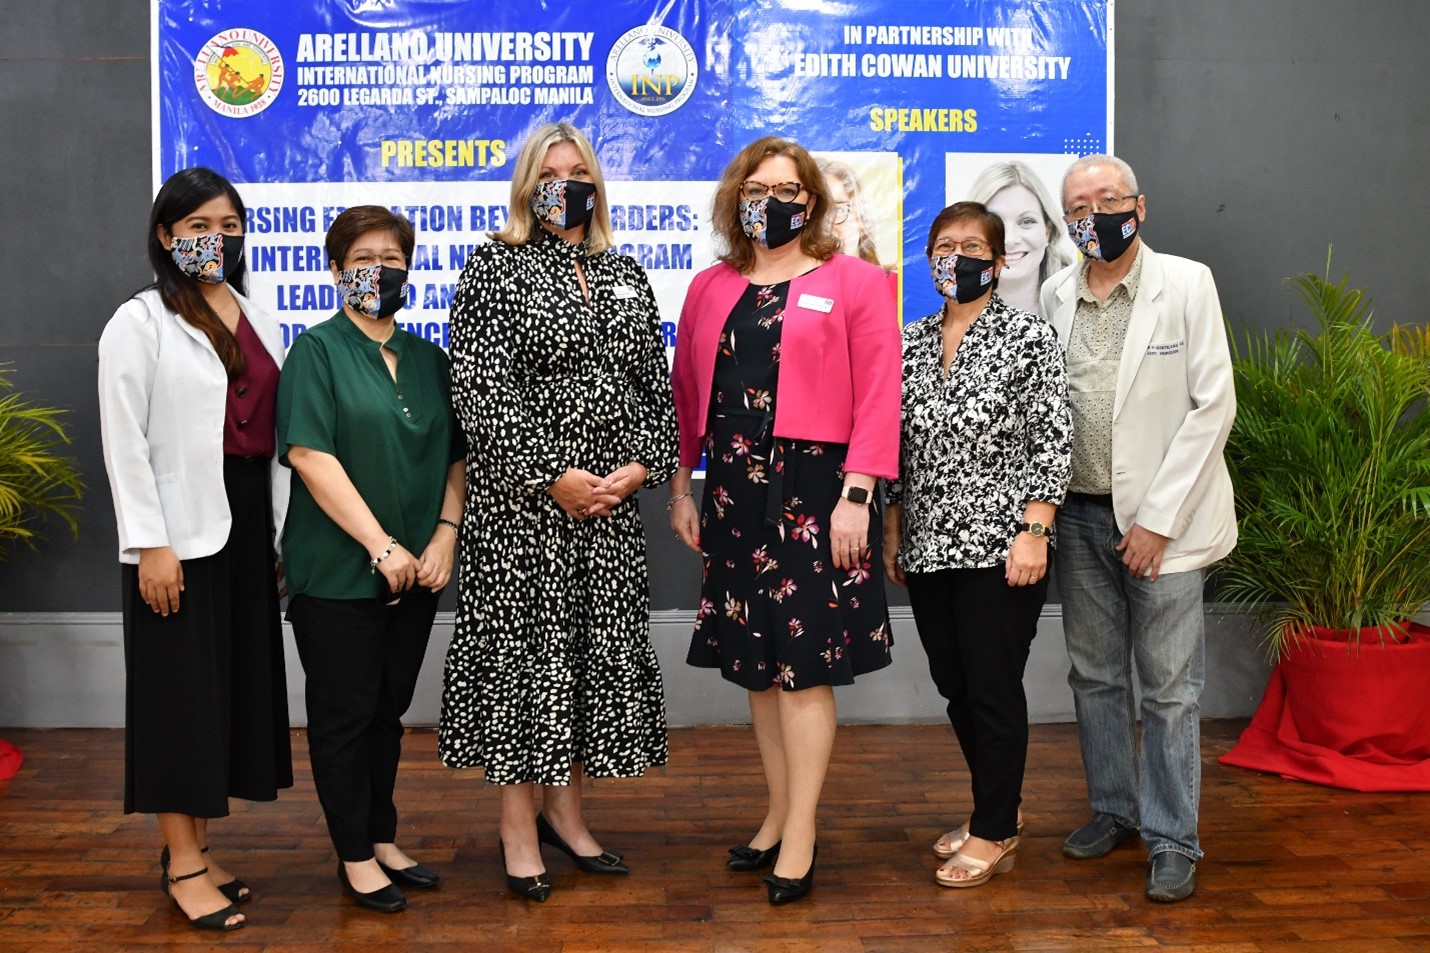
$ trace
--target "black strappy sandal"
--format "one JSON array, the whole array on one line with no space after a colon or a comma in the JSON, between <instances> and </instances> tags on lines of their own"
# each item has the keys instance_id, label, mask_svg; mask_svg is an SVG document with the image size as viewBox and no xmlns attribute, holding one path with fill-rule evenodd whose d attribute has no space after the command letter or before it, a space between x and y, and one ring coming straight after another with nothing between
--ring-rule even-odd
<instances>
[{"instance_id":1,"label":"black strappy sandal","mask_svg":"<svg viewBox=\"0 0 1430 953\"><path fill-rule=\"evenodd\" d=\"M235 877L234 879L223 884L216 885L217 889L232 903L246 902L252 899L252 891L243 881ZM167 877L170 862L170 851L166 845L161 852L160 862L162 870ZM201 854L209 852L209 847L205 846L200 849Z\"/></svg>"},{"instance_id":2,"label":"black strappy sandal","mask_svg":"<svg viewBox=\"0 0 1430 953\"><path fill-rule=\"evenodd\" d=\"M191 926L196 929L228 932L243 928L244 920L231 924L227 922L231 917L239 914L237 907L231 903L223 909L197 917L190 918L170 891L170 885L202 876L207 874L209 870L205 867L195 872L175 877L168 876L167 871L161 879L161 890L170 898L174 905L188 920Z\"/></svg>"}]
</instances>

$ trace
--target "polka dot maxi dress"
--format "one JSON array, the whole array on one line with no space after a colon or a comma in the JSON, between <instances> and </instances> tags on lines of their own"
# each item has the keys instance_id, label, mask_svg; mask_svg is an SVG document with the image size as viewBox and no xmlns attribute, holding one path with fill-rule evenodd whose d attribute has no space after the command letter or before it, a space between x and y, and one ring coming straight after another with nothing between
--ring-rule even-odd
<instances>
[{"instance_id":1,"label":"polka dot maxi dress","mask_svg":"<svg viewBox=\"0 0 1430 953\"><path fill-rule=\"evenodd\" d=\"M701 544L706 558L702 594L687 662L693 666L719 668L724 678L753 691L851 684L856 676L890 665L892 640L882 577L882 522L877 503L870 503L869 551L857 567L837 570L830 555L830 519L843 485L844 444L775 438L771 426L776 402L782 325L790 283L768 286L750 285L727 319L716 356L707 442L707 470L701 520Z\"/></svg>"},{"instance_id":2,"label":"polka dot maxi dress","mask_svg":"<svg viewBox=\"0 0 1430 953\"><path fill-rule=\"evenodd\" d=\"M438 754L449 767L483 766L492 783L568 784L574 761L593 777L633 777L668 758L661 672L650 640L648 579L643 530L634 494L607 517L572 519L545 490L568 468L580 468L602 476L634 460L649 468L648 487L668 481L676 463L676 422L656 302L644 273L634 260L609 251L594 255L543 230L525 246L495 241L475 248L458 284L451 315L452 396L469 444L455 633L446 660ZM580 257L591 299L583 299L573 263Z\"/></svg>"}]
</instances>

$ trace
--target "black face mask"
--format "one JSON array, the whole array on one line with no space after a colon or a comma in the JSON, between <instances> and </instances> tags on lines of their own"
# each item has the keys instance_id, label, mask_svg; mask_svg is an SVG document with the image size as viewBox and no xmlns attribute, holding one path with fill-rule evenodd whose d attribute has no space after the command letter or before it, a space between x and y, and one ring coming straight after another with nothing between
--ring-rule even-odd
<instances>
[{"instance_id":1,"label":"black face mask","mask_svg":"<svg viewBox=\"0 0 1430 953\"><path fill-rule=\"evenodd\" d=\"M798 238L807 221L807 204L781 201L770 195L758 201L741 199L739 205L742 226L745 234L758 244L771 249L778 248Z\"/></svg>"},{"instance_id":2,"label":"black face mask","mask_svg":"<svg viewBox=\"0 0 1430 953\"><path fill-rule=\"evenodd\" d=\"M172 239L171 256L182 273L200 282L217 284L223 282L236 271L242 259L244 248L244 236L223 234L216 232L194 237Z\"/></svg>"},{"instance_id":3,"label":"black face mask","mask_svg":"<svg viewBox=\"0 0 1430 953\"><path fill-rule=\"evenodd\" d=\"M942 295L958 303L967 303L978 299L989 291L994 279L994 260L974 258L959 254L933 256L929 259L932 276L936 287Z\"/></svg>"},{"instance_id":4,"label":"black face mask","mask_svg":"<svg viewBox=\"0 0 1430 953\"><path fill-rule=\"evenodd\" d=\"M532 196L531 207L537 219L559 229L570 229L588 224L593 219L596 202L596 187L591 183L574 179L545 181L538 184Z\"/></svg>"},{"instance_id":5,"label":"black face mask","mask_svg":"<svg viewBox=\"0 0 1430 953\"><path fill-rule=\"evenodd\" d=\"M1093 213L1078 221L1067 223L1068 234L1085 256L1107 262L1114 261L1127 251L1135 240L1140 226L1136 207L1125 212L1115 213Z\"/></svg>"},{"instance_id":6,"label":"black face mask","mask_svg":"<svg viewBox=\"0 0 1430 953\"><path fill-rule=\"evenodd\" d=\"M397 313L404 304L404 291L409 273L405 270L376 264L341 272L336 282L344 302L360 314L375 320L385 318Z\"/></svg>"}]
</instances>

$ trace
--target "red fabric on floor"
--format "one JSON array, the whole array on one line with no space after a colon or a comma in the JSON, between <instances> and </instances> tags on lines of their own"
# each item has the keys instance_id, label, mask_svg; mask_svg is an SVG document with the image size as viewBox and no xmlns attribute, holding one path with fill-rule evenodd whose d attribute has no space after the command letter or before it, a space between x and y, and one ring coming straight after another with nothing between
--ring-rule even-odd
<instances>
[{"instance_id":1,"label":"red fabric on floor","mask_svg":"<svg viewBox=\"0 0 1430 953\"><path fill-rule=\"evenodd\" d=\"M1261 704L1236 746L1219 760L1225 764L1279 774L1287 778L1358 791L1430 791L1430 627L1412 624L1409 644L1382 644L1373 636L1363 637L1357 649L1344 642L1305 639L1284 654L1273 672Z\"/></svg>"},{"instance_id":2,"label":"red fabric on floor","mask_svg":"<svg viewBox=\"0 0 1430 953\"><path fill-rule=\"evenodd\" d=\"M20 749L5 741L0 739L0 781L8 780L17 774L23 762L23 757Z\"/></svg>"}]
</instances>

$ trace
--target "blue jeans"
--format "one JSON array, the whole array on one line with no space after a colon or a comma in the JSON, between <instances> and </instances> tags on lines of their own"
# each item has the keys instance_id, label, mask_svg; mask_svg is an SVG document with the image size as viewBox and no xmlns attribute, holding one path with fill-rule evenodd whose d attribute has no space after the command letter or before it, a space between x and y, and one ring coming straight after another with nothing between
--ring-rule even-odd
<instances>
[{"instance_id":1,"label":"blue jeans","mask_svg":"<svg viewBox=\"0 0 1430 953\"><path fill-rule=\"evenodd\" d=\"M1131 577L1115 549L1122 539L1110 505L1072 493L1057 514L1056 573L1062 599L1064 632L1071 663L1069 682L1074 694L1081 750L1093 811L1112 815L1139 829L1150 856L1169 849L1200 860L1197 826L1200 788L1199 700L1205 681L1205 640L1202 598L1205 574L1202 569L1160 575L1155 582ZM1134 659L1141 695L1142 745L1139 757L1136 734L1137 714L1131 680Z\"/></svg>"}]
</instances>

